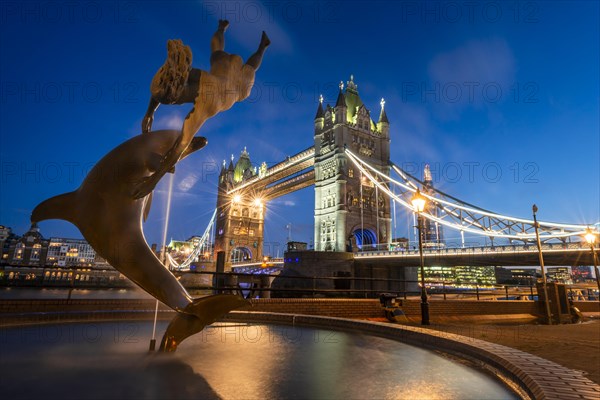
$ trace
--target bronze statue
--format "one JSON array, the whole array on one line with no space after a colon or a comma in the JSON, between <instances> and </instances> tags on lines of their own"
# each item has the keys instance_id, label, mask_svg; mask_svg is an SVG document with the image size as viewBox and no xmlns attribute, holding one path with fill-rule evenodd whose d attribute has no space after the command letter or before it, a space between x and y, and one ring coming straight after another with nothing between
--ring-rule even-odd
<instances>
[{"instance_id":1,"label":"bronze statue","mask_svg":"<svg viewBox=\"0 0 600 400\"><path fill-rule=\"evenodd\" d=\"M200 331L204 326L213 322L225 313L248 303L236 295L220 295L193 299L175 277L161 262L147 244L142 231L142 219L148 214L150 195L144 199L133 199L130 192L131 184L156 171L161 160L177 140L181 132L174 130L161 130L149 135L138 135L115 148L97 163L77 190L51 198L39 204L32 212L31 221L38 222L49 219L63 219L76 225L90 245L115 268L156 298L178 312L165 333L160 348L172 352L184 338ZM206 138L194 138L182 158L206 146Z\"/></svg>"},{"instance_id":2,"label":"bronze statue","mask_svg":"<svg viewBox=\"0 0 600 400\"><path fill-rule=\"evenodd\" d=\"M198 332L226 313L249 303L240 297L231 295L219 295L193 299L170 271L165 267L148 246L143 234L142 223L148 214L151 203L151 193L162 176L173 168L179 160L204 147L207 141L204 137L193 137L205 121L217 113L228 109L236 102L248 97L264 52L270 43L264 31L258 51L243 65L240 56L225 53L223 34L228 25L228 21L221 21L211 43L212 51L210 73L191 68L191 51L179 41L168 41L168 60L154 78L152 84L152 97L143 125L143 133L119 145L100 160L89 173L77 190L51 198L39 204L32 212L31 221L36 223L48 219L62 219L75 224L93 248L114 267L154 297L178 312L168 327L161 342L161 351L174 351L184 339ZM171 130L150 131L153 113L160 103L177 104L193 101L194 107L187 117L181 131Z\"/></svg>"},{"instance_id":3,"label":"bronze statue","mask_svg":"<svg viewBox=\"0 0 600 400\"><path fill-rule=\"evenodd\" d=\"M193 107L185 119L180 136L162 160L156 171L150 176L145 178L135 186L133 192L134 198L141 198L150 193L165 173L170 171L182 156L196 134L206 120L218 113L229 109L236 103L248 97L254 84L255 74L261 64L264 52L271 42L263 30L258 50L243 64L242 58L238 55L226 53L224 49L224 33L230 23L225 20L219 20L218 27L211 40L210 72L191 68L192 56L190 49L179 40L170 40L167 45L167 60L153 78L151 86L151 99L145 116L142 122L142 133L150 133L154 113L160 104L175 104L194 103Z\"/></svg>"}]
</instances>

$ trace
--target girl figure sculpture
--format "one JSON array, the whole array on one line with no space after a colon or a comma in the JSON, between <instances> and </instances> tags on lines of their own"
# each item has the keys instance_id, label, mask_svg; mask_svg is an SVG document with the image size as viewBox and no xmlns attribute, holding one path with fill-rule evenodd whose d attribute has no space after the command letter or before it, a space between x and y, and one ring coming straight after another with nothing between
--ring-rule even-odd
<instances>
[{"instance_id":1,"label":"girl figure sculpture","mask_svg":"<svg viewBox=\"0 0 600 400\"><path fill-rule=\"evenodd\" d=\"M191 67L192 55L190 48L178 40L169 40L167 46L167 60L154 77L151 84L151 99L145 116L142 122L142 131L145 135L151 131L154 113L160 104L176 104L193 103L193 107L186 117L179 137L171 148L162 159L154 173L135 185L133 192L134 198L141 198L150 193L165 173L172 170L206 120L218 113L229 109L237 102L242 101L248 97L254 84L255 74L261 64L264 52L271 42L263 30L258 50L244 63L241 56L224 52L224 33L230 23L225 20L219 20L218 27L211 40L210 72L204 71Z\"/></svg>"}]
</instances>

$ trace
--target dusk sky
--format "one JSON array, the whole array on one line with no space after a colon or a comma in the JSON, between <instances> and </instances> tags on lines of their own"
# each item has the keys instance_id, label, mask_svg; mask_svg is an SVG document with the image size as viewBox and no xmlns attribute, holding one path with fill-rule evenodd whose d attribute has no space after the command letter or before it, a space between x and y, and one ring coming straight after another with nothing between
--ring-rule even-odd
<instances>
[{"instance_id":1,"label":"dusk sky","mask_svg":"<svg viewBox=\"0 0 600 400\"><path fill-rule=\"evenodd\" d=\"M208 147L177 164L168 237L181 240L203 232L216 204L217 177L222 160L239 155L246 145L253 164L274 164L313 145L313 121L320 93L328 104L335 104L339 82L353 75L361 98L376 120L383 96L390 124L392 161L421 177L424 164L430 163L436 187L456 197L489 210L517 217L531 218L531 205L537 203L539 220L588 224L600 222L600 90L599 1L469 2L363 1L287 2L158 2L32 2L2 1L0 9L0 222L22 235L29 227L30 210L46 198L76 189L93 164L118 144L140 133L141 120L148 106L150 79L165 60L167 40L179 38L193 50L193 67L209 70L210 40L220 18L230 20L225 50L246 58L256 50L263 29L272 38L250 98L208 121L198 134L208 138ZM270 202L266 216L265 243L285 244L288 223L292 223L292 240L312 241L314 191L311 187ZM152 211L144 229L149 244L161 242L166 208L166 176L156 188ZM179 129L191 105L160 106L153 127ZM40 224L44 236L82 237L76 227L64 221L47 221ZM399 210L397 236L406 236L410 228L406 212Z\"/></svg>"}]
</instances>

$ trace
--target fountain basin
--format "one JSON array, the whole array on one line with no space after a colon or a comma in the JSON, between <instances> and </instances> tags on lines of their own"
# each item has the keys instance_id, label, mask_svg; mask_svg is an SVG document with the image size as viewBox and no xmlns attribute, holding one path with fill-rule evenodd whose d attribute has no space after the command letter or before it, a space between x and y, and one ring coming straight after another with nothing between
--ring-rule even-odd
<instances>
[{"instance_id":1,"label":"fountain basin","mask_svg":"<svg viewBox=\"0 0 600 400\"><path fill-rule=\"evenodd\" d=\"M360 333L310 327L257 323L223 322L212 326L183 342L175 354L146 353L153 323L147 321L112 321L32 325L0 329L2 392L11 399L28 398L94 399L119 398L153 399L168 398L225 398L229 399L272 398L432 398L474 398L481 399L518 398L512 391L482 370L429 350L388 339ZM160 320L157 332L163 332L167 323Z\"/></svg>"}]
</instances>

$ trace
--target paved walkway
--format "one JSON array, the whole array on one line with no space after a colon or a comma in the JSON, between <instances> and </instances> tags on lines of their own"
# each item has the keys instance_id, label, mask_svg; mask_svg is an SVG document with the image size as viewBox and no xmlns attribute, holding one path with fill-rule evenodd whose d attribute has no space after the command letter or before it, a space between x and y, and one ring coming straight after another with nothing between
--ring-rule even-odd
<instances>
[{"instance_id":1,"label":"paved walkway","mask_svg":"<svg viewBox=\"0 0 600 400\"><path fill-rule=\"evenodd\" d=\"M502 345L517 349L546 359L575 370L581 371L585 377L600 385L600 320L594 319L581 324L543 325L510 323L500 324L486 320L463 322L457 321L443 322L431 325L429 329L456 334ZM416 321L413 326L421 326Z\"/></svg>"}]
</instances>

